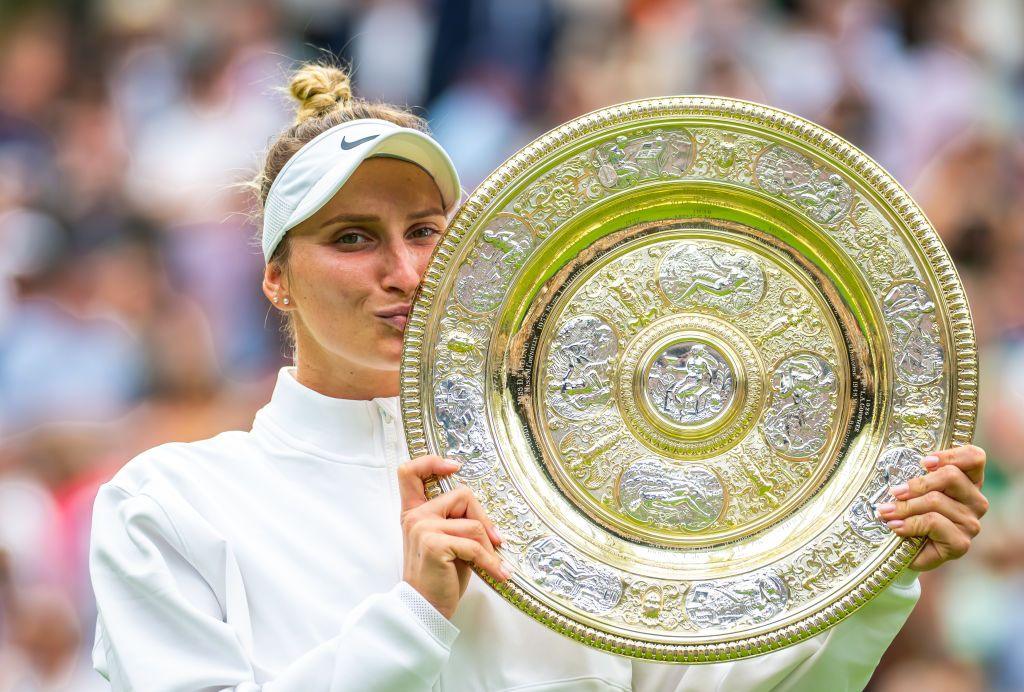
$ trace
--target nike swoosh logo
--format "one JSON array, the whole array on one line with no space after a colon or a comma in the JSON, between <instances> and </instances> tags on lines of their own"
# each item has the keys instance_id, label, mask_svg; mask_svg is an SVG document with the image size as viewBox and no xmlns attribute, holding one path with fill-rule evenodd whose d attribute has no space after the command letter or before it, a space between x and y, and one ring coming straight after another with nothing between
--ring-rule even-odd
<instances>
[{"instance_id":1,"label":"nike swoosh logo","mask_svg":"<svg viewBox=\"0 0 1024 692\"><path fill-rule=\"evenodd\" d=\"M373 139L377 138L380 134L375 134L358 140L348 142L343 135L343 138L340 145L342 150L348 150L352 149Z\"/></svg>"}]
</instances>

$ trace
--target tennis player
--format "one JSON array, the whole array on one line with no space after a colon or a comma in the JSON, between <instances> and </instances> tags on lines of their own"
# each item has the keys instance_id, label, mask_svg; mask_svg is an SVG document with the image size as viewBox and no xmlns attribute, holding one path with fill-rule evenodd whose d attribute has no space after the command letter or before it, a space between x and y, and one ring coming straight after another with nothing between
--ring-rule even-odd
<instances>
[{"instance_id":1,"label":"tennis player","mask_svg":"<svg viewBox=\"0 0 1024 692\"><path fill-rule=\"evenodd\" d=\"M457 172L422 120L405 110L353 98L347 74L337 68L307 64L292 76L291 92L299 103L296 122L272 142L258 186L263 212L264 294L287 317L294 343L294 366L281 369L270 401L256 415L251 430L226 432L206 441L161 445L128 462L97 494L89 563L98 610L93 664L117 691L160 692L213 691L534 690L860 690L919 598L917 573L967 553L987 504L980 490L986 457L975 446L946 450L922 459L927 474L893 490L899 501L880 509L896 534L929 538L916 561L877 597L840 624L802 643L753 659L710 665L683 666L636 661L586 647L539 624L508 603L472 574L470 562L502 581L509 575L496 550L503 540L466 487L427 501L423 479L457 472L458 464L433 455L408 461L399 410L399 361L410 302L461 195Z\"/></svg>"}]
</instances>

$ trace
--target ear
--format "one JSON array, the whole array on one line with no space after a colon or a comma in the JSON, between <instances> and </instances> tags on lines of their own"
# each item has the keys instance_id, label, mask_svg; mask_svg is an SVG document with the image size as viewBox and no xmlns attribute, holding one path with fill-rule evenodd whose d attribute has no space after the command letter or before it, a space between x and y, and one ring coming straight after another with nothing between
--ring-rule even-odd
<instances>
[{"instance_id":1,"label":"ear","mask_svg":"<svg viewBox=\"0 0 1024 692\"><path fill-rule=\"evenodd\" d=\"M272 261L265 266L263 282L262 287L264 294L271 303L280 310L287 310L282 301L288 294L289 296L284 273L278 262Z\"/></svg>"}]
</instances>

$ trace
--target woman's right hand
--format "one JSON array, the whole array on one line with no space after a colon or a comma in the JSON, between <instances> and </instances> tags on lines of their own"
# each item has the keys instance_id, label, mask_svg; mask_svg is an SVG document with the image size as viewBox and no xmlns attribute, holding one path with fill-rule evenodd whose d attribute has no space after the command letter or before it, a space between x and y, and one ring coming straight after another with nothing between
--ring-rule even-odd
<instances>
[{"instance_id":1,"label":"woman's right hand","mask_svg":"<svg viewBox=\"0 0 1024 692\"><path fill-rule=\"evenodd\" d=\"M402 502L401 522L403 531L404 557L403 579L413 587L443 615L449 619L453 616L459 601L467 588L474 564L486 570L494 579L503 582L510 576L494 548L501 544L501 538L468 487L462 486L430 500L426 499L424 481L433 476L444 476L459 470L459 463L434 455L429 455L410 460L397 468Z\"/></svg>"}]
</instances>

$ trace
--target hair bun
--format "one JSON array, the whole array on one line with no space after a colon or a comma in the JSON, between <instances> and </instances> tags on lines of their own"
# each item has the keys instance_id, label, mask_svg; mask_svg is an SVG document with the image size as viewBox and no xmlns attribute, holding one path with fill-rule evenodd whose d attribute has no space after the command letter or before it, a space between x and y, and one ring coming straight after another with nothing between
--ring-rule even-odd
<instances>
[{"instance_id":1,"label":"hair bun","mask_svg":"<svg viewBox=\"0 0 1024 692\"><path fill-rule=\"evenodd\" d=\"M296 115L296 125L310 118L324 115L340 107L345 107L352 99L351 81L347 73L341 69L332 66L316 64L306 64L296 71L290 82L290 93L299 103Z\"/></svg>"}]
</instances>

